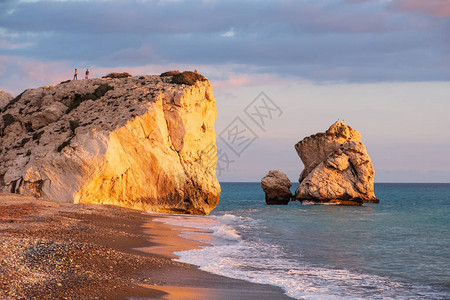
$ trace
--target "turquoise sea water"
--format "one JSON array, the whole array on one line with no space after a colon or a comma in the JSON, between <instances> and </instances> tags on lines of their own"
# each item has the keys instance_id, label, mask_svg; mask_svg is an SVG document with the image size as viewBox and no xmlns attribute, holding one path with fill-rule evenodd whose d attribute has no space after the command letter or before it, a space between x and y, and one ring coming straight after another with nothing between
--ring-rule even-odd
<instances>
[{"instance_id":1,"label":"turquoise sea water","mask_svg":"<svg viewBox=\"0 0 450 300\"><path fill-rule=\"evenodd\" d=\"M286 206L267 206L259 183L221 183L222 191L220 205L208 216L174 216L162 221L172 224L204 229L206 234L212 237L212 245L198 249L178 253L180 261L198 265L203 270L230 277L279 286L290 296L297 299L450 299L450 184L375 184L375 192L381 204L371 204L360 207L349 207L325 205L302 205L298 202L292 202ZM189 238L196 238L187 231L185 235Z\"/></svg>"}]
</instances>

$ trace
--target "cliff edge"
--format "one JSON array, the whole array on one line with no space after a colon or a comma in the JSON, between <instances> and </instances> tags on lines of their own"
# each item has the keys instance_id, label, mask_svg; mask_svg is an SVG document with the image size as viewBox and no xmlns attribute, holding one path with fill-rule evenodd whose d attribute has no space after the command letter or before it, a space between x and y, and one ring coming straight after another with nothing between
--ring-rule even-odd
<instances>
[{"instance_id":1,"label":"cliff edge","mask_svg":"<svg viewBox=\"0 0 450 300\"><path fill-rule=\"evenodd\" d=\"M174 83L173 76L151 75L127 78L107 78L69 81L56 85L27 90L3 107L0 120L0 191L34 196L40 198L61 202L109 204L151 211L208 214L219 202L220 186L216 177L216 150L214 124L216 117L216 104L209 81L203 77L187 84Z\"/></svg>"},{"instance_id":2,"label":"cliff edge","mask_svg":"<svg viewBox=\"0 0 450 300\"><path fill-rule=\"evenodd\" d=\"M14 97L10 94L2 90L0 90L0 110L2 110L13 98Z\"/></svg>"}]
</instances>

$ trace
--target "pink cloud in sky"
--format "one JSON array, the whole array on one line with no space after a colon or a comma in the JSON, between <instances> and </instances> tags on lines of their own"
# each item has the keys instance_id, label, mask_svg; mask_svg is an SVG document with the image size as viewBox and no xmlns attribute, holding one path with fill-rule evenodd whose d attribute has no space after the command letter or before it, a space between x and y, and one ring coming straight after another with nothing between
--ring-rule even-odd
<instances>
[{"instance_id":1,"label":"pink cloud in sky","mask_svg":"<svg viewBox=\"0 0 450 300\"><path fill-rule=\"evenodd\" d=\"M391 2L393 6L398 9L410 12L418 12L427 14L439 17L450 17L450 0L395 0Z\"/></svg>"},{"instance_id":2,"label":"pink cloud in sky","mask_svg":"<svg viewBox=\"0 0 450 300\"><path fill-rule=\"evenodd\" d=\"M46 85L56 84L64 80L70 79L73 74L73 68L66 62L48 62L33 60L15 56L0 55L0 88L15 95L16 95L29 88L33 88Z\"/></svg>"},{"instance_id":3,"label":"pink cloud in sky","mask_svg":"<svg viewBox=\"0 0 450 300\"><path fill-rule=\"evenodd\" d=\"M65 61L57 61L47 62L23 58L23 57L0 55L0 88L15 95L17 95L26 89L33 88L46 85L57 84L65 80L72 79L74 68L78 69L79 78L84 78L84 72L87 67L90 71L90 78L100 78L111 72L128 72L134 76L139 75L147 75L158 74L172 69L187 70L193 71L196 67L200 71L204 69L200 66L186 65L154 65L132 66L104 67L99 67L80 62L80 63L73 65Z\"/></svg>"},{"instance_id":4,"label":"pink cloud in sky","mask_svg":"<svg viewBox=\"0 0 450 300\"><path fill-rule=\"evenodd\" d=\"M249 78L248 74L235 74L235 75L224 78L223 79L213 80L213 85L215 89L220 90L226 89L229 88L238 88L249 83Z\"/></svg>"},{"instance_id":5,"label":"pink cloud in sky","mask_svg":"<svg viewBox=\"0 0 450 300\"><path fill-rule=\"evenodd\" d=\"M207 77L210 81L215 91L223 92L229 90L233 90L245 86L249 86L272 85L283 84L285 79L275 74L263 73L254 73L255 69L250 66L238 65L201 65L179 64L169 64L165 65L161 64L152 64L154 65L134 66L130 67L128 66L105 68L98 68L92 65L92 71L91 73L93 77L100 77L111 72L128 72L134 76L139 75L151 75L158 74L170 70L177 70L184 71L188 70L192 71L197 69L199 73ZM234 69L242 69L249 70L249 72L242 72L234 71Z\"/></svg>"},{"instance_id":6,"label":"pink cloud in sky","mask_svg":"<svg viewBox=\"0 0 450 300\"><path fill-rule=\"evenodd\" d=\"M211 82L213 87L215 91L223 93L223 92L232 91L242 87L251 87L274 86L285 85L289 82L306 83L310 81L308 81L292 77L283 77L277 74L271 73L243 73L231 72L218 79L212 79Z\"/></svg>"},{"instance_id":7,"label":"pink cloud in sky","mask_svg":"<svg viewBox=\"0 0 450 300\"><path fill-rule=\"evenodd\" d=\"M90 78L99 78L111 72L128 72L134 76L143 75L155 75L170 70L177 69L181 71L189 70L193 72L196 68L200 73L209 78L215 91L220 92L231 91L244 86L278 85L284 83L286 79L274 74L264 73L257 73L251 66L235 65L212 65L164 64L157 64L137 66L100 67L93 65L85 65L83 62L73 66L64 61L54 62L46 62L13 56L0 56L0 88L13 94L17 95L26 89L47 85L56 84L68 79L72 79L74 68L78 68L79 74L84 74L85 69L89 67L90 73ZM235 71L236 68L249 71Z\"/></svg>"}]
</instances>

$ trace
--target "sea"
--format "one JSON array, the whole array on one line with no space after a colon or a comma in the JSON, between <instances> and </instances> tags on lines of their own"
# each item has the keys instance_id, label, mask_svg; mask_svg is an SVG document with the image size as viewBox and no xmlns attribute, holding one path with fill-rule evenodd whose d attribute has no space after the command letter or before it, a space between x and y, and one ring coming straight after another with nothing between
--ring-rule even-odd
<instances>
[{"instance_id":1,"label":"sea","mask_svg":"<svg viewBox=\"0 0 450 300\"><path fill-rule=\"evenodd\" d=\"M327 205L304 205L296 201L284 206L266 206L260 183L221 183L222 190L220 203L209 216L174 215L156 220L172 225L183 226L182 236L189 239L208 240L208 244L199 249L177 252L177 261L198 265L201 270L228 277L281 287L287 295L295 299L450 299L450 184L375 183L375 194L380 200L380 204L366 204L362 207ZM298 184L293 183L292 192Z\"/></svg>"}]
</instances>

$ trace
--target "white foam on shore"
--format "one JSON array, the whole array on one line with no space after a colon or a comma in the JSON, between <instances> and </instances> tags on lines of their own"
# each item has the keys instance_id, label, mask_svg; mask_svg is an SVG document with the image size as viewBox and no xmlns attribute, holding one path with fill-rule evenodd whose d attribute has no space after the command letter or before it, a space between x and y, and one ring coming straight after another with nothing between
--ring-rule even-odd
<instances>
[{"instance_id":1,"label":"white foam on shore","mask_svg":"<svg viewBox=\"0 0 450 300\"><path fill-rule=\"evenodd\" d=\"M170 225L192 228L201 229L205 230L204 234L208 233L215 237L217 237L219 240L215 242L220 242L220 239L228 241L238 241L242 238L237 231L232 226L227 224L227 223L235 221L238 217L231 215L225 215L221 217L213 216L199 216L173 215L169 218L155 218L154 221L158 221ZM188 230L181 230L184 236L189 238L191 232ZM221 223L221 220L226 221Z\"/></svg>"},{"instance_id":2,"label":"white foam on shore","mask_svg":"<svg viewBox=\"0 0 450 300\"><path fill-rule=\"evenodd\" d=\"M174 253L180 258L174 260L199 266L201 270L228 277L245 280L251 282L278 286L284 289L287 295L297 299L395 299L424 299L427 297L414 292L415 288L394 282L387 278L371 275L359 274L341 269L330 269L308 265L300 261L292 259L284 252L281 246L261 242L257 239L246 239L240 234L239 229L248 228L254 229L254 234L263 229L262 224L250 218L245 218L229 214L219 216L195 216L175 215L168 217L153 219L166 224L204 230L204 234L208 234L214 237L211 246L204 246L199 249L178 252ZM195 234L190 235L189 230L182 230L184 237L195 239Z\"/></svg>"},{"instance_id":3,"label":"white foam on shore","mask_svg":"<svg viewBox=\"0 0 450 300\"><path fill-rule=\"evenodd\" d=\"M176 253L180 258L175 260L199 266L201 270L224 276L245 280L256 283L275 285L283 288L288 296L298 299L367 299L367 294L372 294L375 290L379 293L384 294L384 299L395 298L389 295L388 291L393 284L381 278L353 274L345 270L335 270L302 266L297 262L277 257L278 248L272 245L264 247L260 245L248 245L242 242L236 245L227 245L207 247L196 250L184 251ZM349 296L349 289L356 289L350 294L362 296ZM362 288L358 292L358 286Z\"/></svg>"}]
</instances>

